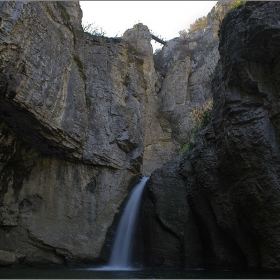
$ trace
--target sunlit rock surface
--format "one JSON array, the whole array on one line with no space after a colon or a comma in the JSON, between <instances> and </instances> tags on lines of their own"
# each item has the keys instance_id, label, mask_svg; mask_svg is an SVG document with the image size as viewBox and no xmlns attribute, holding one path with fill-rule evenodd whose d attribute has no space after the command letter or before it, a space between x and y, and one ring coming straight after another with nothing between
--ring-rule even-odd
<instances>
[{"instance_id":1,"label":"sunlit rock surface","mask_svg":"<svg viewBox=\"0 0 280 280\"><path fill-rule=\"evenodd\" d=\"M212 102L211 83L216 65L219 57L218 48L219 39L218 33L220 22L232 4L228 3L218 2L216 5L206 17L205 23L199 29L187 32L181 36L168 41L164 47L154 55L155 66L158 77L157 89L161 106L161 114L171 124L172 132L172 139L182 146L191 139L191 133L199 121L194 115L194 110L203 108L207 104Z\"/></svg>"}]
</instances>

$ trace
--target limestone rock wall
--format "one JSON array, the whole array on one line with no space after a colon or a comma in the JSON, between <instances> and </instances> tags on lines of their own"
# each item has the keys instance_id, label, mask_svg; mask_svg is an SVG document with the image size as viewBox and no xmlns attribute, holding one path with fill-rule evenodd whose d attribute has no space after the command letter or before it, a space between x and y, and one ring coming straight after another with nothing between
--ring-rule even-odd
<instances>
[{"instance_id":1,"label":"limestone rock wall","mask_svg":"<svg viewBox=\"0 0 280 280\"><path fill-rule=\"evenodd\" d=\"M83 32L81 24L82 13L78 2L26 2L1 2L0 7L0 231L0 263L8 264L21 262L27 264L59 264L104 262L108 256L105 241L123 202L137 179L142 175L148 176L157 168L177 156L179 148L190 137L190 133L197 123L191 116L192 111L212 98L210 83L218 58L218 41L215 17L219 12L225 11L227 6L220 3L208 14L208 26L184 38L174 38L157 55L153 55L151 44L151 35L147 26L139 23L125 32L122 38L110 38L94 36ZM198 242L197 227L193 224L185 224L193 233L187 236L181 222L186 219L193 221L195 213L191 211L183 212L190 202L179 194L184 191L184 179L177 179L179 193L168 192L165 197L171 197L176 205L167 220L161 213L157 222L147 217L147 222L158 227L172 227L166 237L177 249L172 252L178 266L182 260L195 266L204 262L201 253L203 246ZM147 237L147 242L156 242L159 251L164 238L158 234L158 239L151 236ZM161 178L168 178L168 172L155 171L159 176L157 184L163 183ZM151 197L147 210L152 208L154 201ZM163 262L149 257L157 266ZM164 199L159 201L160 209L164 209ZM166 266L173 266L172 261L166 260ZM184 253L177 248L183 243ZM158 195L165 193L154 188ZM161 258L168 255L168 247ZM168 186L172 186L172 180L168 180ZM174 178L178 175L178 171L174 171ZM177 217L177 207L181 216ZM181 165L175 159L176 166ZM193 249L188 251L190 245Z\"/></svg>"},{"instance_id":2,"label":"limestone rock wall","mask_svg":"<svg viewBox=\"0 0 280 280\"><path fill-rule=\"evenodd\" d=\"M8 265L7 256L15 262L21 261L26 264L63 264L102 261L100 255L108 229L134 182L141 174L149 175L153 169L161 164L162 158L170 159L170 155L162 155L162 150L171 146L171 130L164 129L157 117L159 103L155 90L156 76L153 63L149 29L141 24L127 31L122 39L99 37L84 33L81 26L82 15L78 2L30 2L2 2L0 8L0 109L1 121L0 146L1 152L0 159L0 235L1 263ZM158 158L152 159L158 146Z\"/></svg>"},{"instance_id":3,"label":"limestone rock wall","mask_svg":"<svg viewBox=\"0 0 280 280\"><path fill-rule=\"evenodd\" d=\"M123 40L129 43L137 52L143 56L143 74L145 85L145 100L141 100L142 106L142 119L145 124L143 132L143 140L144 144L143 161L142 172L146 175L150 175L152 171L163 163L176 156L175 146L171 139L171 130L170 125L166 120L161 118L160 109L160 100L155 88L157 81L157 75L154 67L153 54L151 43L151 35L148 28L142 24L134 25L134 28L126 31L123 36Z\"/></svg>"},{"instance_id":4,"label":"limestone rock wall","mask_svg":"<svg viewBox=\"0 0 280 280\"><path fill-rule=\"evenodd\" d=\"M143 225L144 235L150 237L145 239L146 265L157 267L187 267L255 269L264 269L279 270L280 245L279 200L279 124L278 120L279 76L278 60L279 56L279 2L246 2L245 6L241 6L228 14L222 22L219 47L220 57L214 76L212 87L214 103L211 122L199 135L194 146L186 151L182 156L165 165L153 173L145 191L143 209ZM195 246L191 244L185 245L189 238L197 242ZM178 216L173 216L177 210Z\"/></svg>"},{"instance_id":5,"label":"limestone rock wall","mask_svg":"<svg viewBox=\"0 0 280 280\"><path fill-rule=\"evenodd\" d=\"M2 123L1 128L1 193L1 205L0 209L1 225L1 249L5 251L16 252L22 255L21 261L29 265L50 264L58 264L62 265L80 262L91 261L98 259L108 229L119 206L129 190L130 180L134 175L126 169L121 170L104 167L105 168L62 160L56 157L43 155L19 139L6 124Z\"/></svg>"},{"instance_id":6,"label":"limestone rock wall","mask_svg":"<svg viewBox=\"0 0 280 280\"><path fill-rule=\"evenodd\" d=\"M201 110L207 103L212 103L211 83L214 71L218 61L219 57L218 47L219 39L218 35L220 22L232 5L232 2L218 2L209 13L206 18L204 25L197 29L186 32L181 36L168 41L164 47L154 55L155 64L158 80L156 89L159 96L162 116L170 123L172 130L172 139L177 145L177 149L187 142L192 138L191 134L196 125L200 122L192 113L197 109Z\"/></svg>"}]
</instances>

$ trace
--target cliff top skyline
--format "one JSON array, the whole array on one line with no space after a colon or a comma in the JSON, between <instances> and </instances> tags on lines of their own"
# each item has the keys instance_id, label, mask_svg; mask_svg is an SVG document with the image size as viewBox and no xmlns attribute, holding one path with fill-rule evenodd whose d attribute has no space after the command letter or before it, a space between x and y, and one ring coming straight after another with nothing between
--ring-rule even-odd
<instances>
[{"instance_id":1,"label":"cliff top skyline","mask_svg":"<svg viewBox=\"0 0 280 280\"><path fill-rule=\"evenodd\" d=\"M82 21L83 25L91 23L101 28L106 33L105 35L109 37L121 36L127 29L140 22L148 26L148 27L155 35L159 35L166 40L169 40L179 36L179 31L188 28L196 19L207 15L218 1L80 1L80 5L83 12L83 17ZM153 48L154 50L162 46L158 43L152 42Z\"/></svg>"}]
</instances>

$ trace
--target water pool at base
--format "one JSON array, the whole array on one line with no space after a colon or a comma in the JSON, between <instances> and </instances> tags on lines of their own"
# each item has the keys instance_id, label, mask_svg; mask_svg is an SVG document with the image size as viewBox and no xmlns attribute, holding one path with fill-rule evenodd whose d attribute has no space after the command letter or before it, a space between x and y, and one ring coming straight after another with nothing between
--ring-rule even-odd
<instances>
[{"instance_id":1,"label":"water pool at base","mask_svg":"<svg viewBox=\"0 0 280 280\"><path fill-rule=\"evenodd\" d=\"M114 270L105 271L107 270L85 269L75 269L41 268L0 268L0 278L3 279L280 279L280 272L249 271L234 271L202 270L159 270L151 269L123 271L119 270L113 271Z\"/></svg>"}]
</instances>

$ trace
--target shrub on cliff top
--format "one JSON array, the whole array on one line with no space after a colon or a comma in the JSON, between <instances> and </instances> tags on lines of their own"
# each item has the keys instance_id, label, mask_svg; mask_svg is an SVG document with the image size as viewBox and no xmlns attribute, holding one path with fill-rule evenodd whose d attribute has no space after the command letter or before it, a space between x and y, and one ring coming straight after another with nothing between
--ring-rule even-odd
<instances>
[{"instance_id":1,"label":"shrub on cliff top","mask_svg":"<svg viewBox=\"0 0 280 280\"><path fill-rule=\"evenodd\" d=\"M189 31L183 30L179 31L179 34L182 39L186 39L189 35L190 32L194 32L200 29L202 30L206 28L208 23L208 18L204 16L203 17L196 19L196 21L192 24L190 26L188 30Z\"/></svg>"},{"instance_id":2,"label":"shrub on cliff top","mask_svg":"<svg viewBox=\"0 0 280 280\"><path fill-rule=\"evenodd\" d=\"M194 23L190 25L189 32L193 32L199 29L205 29L207 27L208 19L208 18L204 16L202 17L197 19Z\"/></svg>"},{"instance_id":3,"label":"shrub on cliff top","mask_svg":"<svg viewBox=\"0 0 280 280\"><path fill-rule=\"evenodd\" d=\"M233 2L232 6L228 11L226 15L229 15L227 14L231 13L237 9L244 8L246 1L236 1L238 2Z\"/></svg>"},{"instance_id":4,"label":"shrub on cliff top","mask_svg":"<svg viewBox=\"0 0 280 280\"><path fill-rule=\"evenodd\" d=\"M246 2L247 1L238 1L234 3L232 7L229 11L229 12L237 8L243 8Z\"/></svg>"},{"instance_id":5,"label":"shrub on cliff top","mask_svg":"<svg viewBox=\"0 0 280 280\"><path fill-rule=\"evenodd\" d=\"M225 16L235 10L235 9L244 7L246 1L229 1L227 5L225 11L223 7L223 9L218 9L215 13L213 17L214 22L214 26L215 24L218 31L219 29L222 21ZM198 18L194 23L190 25L190 27L187 32L187 30L186 29L179 31L179 34L182 39L187 39L189 35L190 32L194 32L200 29L205 29L209 23L208 21L208 17L204 16L205 17ZM211 22L211 17L210 20Z\"/></svg>"},{"instance_id":6,"label":"shrub on cliff top","mask_svg":"<svg viewBox=\"0 0 280 280\"><path fill-rule=\"evenodd\" d=\"M93 24L96 24L94 23L87 23L82 25L83 29L84 32L92 36L98 36L103 37L107 34L106 33L103 28Z\"/></svg>"}]
</instances>

